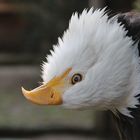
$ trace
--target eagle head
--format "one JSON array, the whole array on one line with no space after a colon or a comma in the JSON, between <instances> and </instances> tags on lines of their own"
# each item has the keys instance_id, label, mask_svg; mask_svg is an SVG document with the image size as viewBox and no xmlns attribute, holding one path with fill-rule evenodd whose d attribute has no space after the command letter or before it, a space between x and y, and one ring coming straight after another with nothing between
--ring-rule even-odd
<instances>
[{"instance_id":1,"label":"eagle head","mask_svg":"<svg viewBox=\"0 0 140 140\"><path fill-rule=\"evenodd\" d=\"M47 55L47 62L44 62L42 66L42 73L43 83L41 86L30 91L28 91L23 88L22 87L22 91L25 97L33 102L38 104L51 105L60 105L68 108L77 109L94 108L92 109L110 110L114 112L119 111L126 115L129 115L127 108L130 107L135 107L138 101L135 97L140 90L137 85L139 84L139 61L138 57L137 43L133 42L132 38L127 36L127 32L124 28L118 21L117 15L111 18L110 19L105 9L96 9L95 11L92 7L89 11L85 10L80 14L74 13L71 18L68 29L65 31L62 38L58 38L58 44L53 46L53 50L51 51L51 55Z\"/></svg>"}]
</instances>

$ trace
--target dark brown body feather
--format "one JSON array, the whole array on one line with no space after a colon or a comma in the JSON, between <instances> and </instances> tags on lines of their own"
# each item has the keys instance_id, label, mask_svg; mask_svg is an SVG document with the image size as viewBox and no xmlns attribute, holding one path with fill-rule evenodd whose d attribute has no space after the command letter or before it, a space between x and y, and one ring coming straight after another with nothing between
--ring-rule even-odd
<instances>
[{"instance_id":1,"label":"dark brown body feather","mask_svg":"<svg viewBox=\"0 0 140 140\"><path fill-rule=\"evenodd\" d=\"M118 113L118 117L114 115L114 119L117 125L120 137L121 140L140 140L140 105L138 105L137 108L133 109L132 108L128 108L131 112L131 116L132 114L133 118L128 117L120 113ZM140 13L128 12L129 13L119 14L118 21L122 23L128 31L127 35L132 37L132 38L135 42L139 42L140 38ZM139 56L140 54L140 43L138 43L138 44ZM134 98L138 98L140 102L140 95L138 95Z\"/></svg>"}]
</instances>

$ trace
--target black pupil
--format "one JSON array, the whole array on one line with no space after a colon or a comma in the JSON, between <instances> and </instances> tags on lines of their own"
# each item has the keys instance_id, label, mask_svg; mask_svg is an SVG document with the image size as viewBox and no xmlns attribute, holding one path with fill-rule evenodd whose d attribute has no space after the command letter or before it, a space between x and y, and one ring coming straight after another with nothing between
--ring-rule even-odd
<instances>
[{"instance_id":1,"label":"black pupil","mask_svg":"<svg viewBox=\"0 0 140 140\"><path fill-rule=\"evenodd\" d=\"M79 75L78 77L77 75L74 79L75 82L78 82L80 79Z\"/></svg>"}]
</instances>

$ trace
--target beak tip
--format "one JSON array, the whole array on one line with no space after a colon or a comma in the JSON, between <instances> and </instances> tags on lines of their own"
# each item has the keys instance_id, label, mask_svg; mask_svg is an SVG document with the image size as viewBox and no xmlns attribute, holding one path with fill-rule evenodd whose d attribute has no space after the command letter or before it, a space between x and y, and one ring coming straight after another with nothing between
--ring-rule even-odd
<instances>
[{"instance_id":1,"label":"beak tip","mask_svg":"<svg viewBox=\"0 0 140 140\"><path fill-rule=\"evenodd\" d=\"M22 87L21 88L22 92L24 96L28 93L30 92L26 90Z\"/></svg>"}]
</instances>

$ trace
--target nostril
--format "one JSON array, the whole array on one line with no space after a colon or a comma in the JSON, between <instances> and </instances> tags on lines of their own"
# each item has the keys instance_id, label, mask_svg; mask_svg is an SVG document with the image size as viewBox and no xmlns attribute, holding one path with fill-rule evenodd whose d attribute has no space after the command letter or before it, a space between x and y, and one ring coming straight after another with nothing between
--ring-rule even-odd
<instances>
[{"instance_id":1,"label":"nostril","mask_svg":"<svg viewBox=\"0 0 140 140\"><path fill-rule=\"evenodd\" d=\"M54 93L52 93L50 97L53 98L54 97Z\"/></svg>"}]
</instances>

